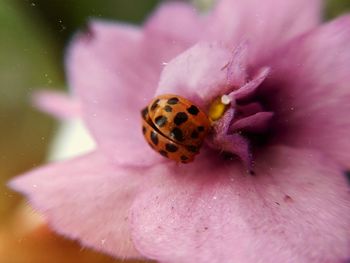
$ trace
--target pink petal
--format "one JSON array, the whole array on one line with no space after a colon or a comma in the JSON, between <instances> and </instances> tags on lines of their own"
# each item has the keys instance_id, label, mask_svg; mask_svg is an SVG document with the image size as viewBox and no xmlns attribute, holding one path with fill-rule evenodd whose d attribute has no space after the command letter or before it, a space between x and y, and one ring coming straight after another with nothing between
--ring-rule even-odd
<instances>
[{"instance_id":1,"label":"pink petal","mask_svg":"<svg viewBox=\"0 0 350 263\"><path fill-rule=\"evenodd\" d=\"M350 163L350 142L349 138L350 130L350 83L350 76L349 72L350 64L350 16L345 16L327 24L296 40L276 54L273 73L265 88L261 89L267 100L267 104L276 112L276 140L292 145L317 149L329 154L329 158L334 158L348 168Z\"/></svg>"},{"instance_id":2,"label":"pink petal","mask_svg":"<svg viewBox=\"0 0 350 263\"><path fill-rule=\"evenodd\" d=\"M221 118L215 122L214 122L212 126L214 130L214 134L221 135L226 135L228 132L233 119L236 113L234 108L228 108L227 110Z\"/></svg>"},{"instance_id":3,"label":"pink petal","mask_svg":"<svg viewBox=\"0 0 350 263\"><path fill-rule=\"evenodd\" d=\"M236 155L243 163L246 169L249 173L253 173L252 164L252 158L250 146L248 140L242 136L236 133L237 134L224 134L218 138L215 142L218 145L222 145L221 150L224 152L230 153Z\"/></svg>"},{"instance_id":4,"label":"pink petal","mask_svg":"<svg viewBox=\"0 0 350 263\"><path fill-rule=\"evenodd\" d=\"M114 161L124 165L149 165L162 159L147 144L142 136L140 111L152 99L158 80L157 71L153 68L159 68L150 60L144 58L146 52L142 46L142 35L139 29L130 26L111 23L95 22L90 24L88 32L77 36L70 47L67 58L69 82L81 101L85 120L100 148Z\"/></svg>"},{"instance_id":5,"label":"pink petal","mask_svg":"<svg viewBox=\"0 0 350 263\"><path fill-rule=\"evenodd\" d=\"M233 86L240 85L242 78L245 78L245 73L241 72L244 76L238 75L227 78L228 71L233 67L229 66L232 61L233 54L227 49L218 44L210 43L199 43L172 60L163 70L156 94L164 94L168 93L173 94L180 94L184 97L195 102L198 106L205 107L207 103L219 96L225 94L225 91L232 90Z\"/></svg>"},{"instance_id":6,"label":"pink petal","mask_svg":"<svg viewBox=\"0 0 350 263\"><path fill-rule=\"evenodd\" d=\"M257 133L263 132L267 130L269 128L271 119L273 118L274 114L273 112L259 112L255 114L238 120L234 122L230 128L231 133L232 132L243 131Z\"/></svg>"},{"instance_id":7,"label":"pink petal","mask_svg":"<svg viewBox=\"0 0 350 263\"><path fill-rule=\"evenodd\" d=\"M191 44L197 42L203 32L204 23L204 17L200 17L196 10L192 5L184 3L178 2L170 2L162 4L146 23L144 29L147 35L160 38L167 39L168 42L175 41L179 41L185 43Z\"/></svg>"},{"instance_id":8,"label":"pink petal","mask_svg":"<svg viewBox=\"0 0 350 263\"><path fill-rule=\"evenodd\" d=\"M238 106L237 110L240 116L249 116L257 113L263 111L263 109L260 103L253 102L245 105L239 105L239 108Z\"/></svg>"},{"instance_id":9,"label":"pink petal","mask_svg":"<svg viewBox=\"0 0 350 263\"><path fill-rule=\"evenodd\" d=\"M94 153L89 155L68 161L53 164L35 170L13 180L9 185L14 189L25 194L36 209L45 215L50 225L58 232L70 238L79 240L84 245L118 257L141 257L135 249L130 239L128 212L130 206L139 189L140 181L143 177L134 176L130 170L123 170L110 163L100 153Z\"/></svg>"},{"instance_id":10,"label":"pink petal","mask_svg":"<svg viewBox=\"0 0 350 263\"><path fill-rule=\"evenodd\" d=\"M270 68L268 67L262 67L258 72L253 78L253 79L241 87L239 89L235 90L228 95L231 99L232 101L249 98L255 94L257 89L261 84L267 77L270 72Z\"/></svg>"},{"instance_id":11,"label":"pink petal","mask_svg":"<svg viewBox=\"0 0 350 263\"><path fill-rule=\"evenodd\" d=\"M167 63L173 58L196 43L200 38L203 33L205 24L204 23L205 17L201 17L197 12L193 6L185 3L177 2L167 2L160 5L160 6L145 24L144 29L144 35L143 46L149 50L150 58L158 61L159 66L163 67Z\"/></svg>"},{"instance_id":12,"label":"pink petal","mask_svg":"<svg viewBox=\"0 0 350 263\"><path fill-rule=\"evenodd\" d=\"M248 140L239 134L228 134L230 126L235 114L234 108L229 108L222 117L214 123L213 127L214 131L212 136L213 137L206 141L209 146L215 150L227 153L231 153L241 159L247 170L252 171L252 158L250 150L250 146Z\"/></svg>"},{"instance_id":13,"label":"pink petal","mask_svg":"<svg viewBox=\"0 0 350 263\"><path fill-rule=\"evenodd\" d=\"M241 42L233 52L233 56L227 67L228 82L230 83L234 82L237 86L241 86L245 84L247 80L247 69L248 45L246 42Z\"/></svg>"},{"instance_id":14,"label":"pink petal","mask_svg":"<svg viewBox=\"0 0 350 263\"><path fill-rule=\"evenodd\" d=\"M240 42L242 38L247 39L252 43L249 53L251 60L256 63L271 55L277 47L298 35L314 27L320 23L322 1L318 0L312 0L308 1L302 0L286 0L282 1L274 0L247 0L243 1L237 0L221 0L211 17L208 27L209 38L223 41L229 45L235 45Z\"/></svg>"},{"instance_id":15,"label":"pink petal","mask_svg":"<svg viewBox=\"0 0 350 263\"><path fill-rule=\"evenodd\" d=\"M36 107L42 111L50 114L56 117L61 119L65 119L76 118L81 116L81 112L80 103L75 99L62 92L44 90L34 93L33 98L33 102Z\"/></svg>"},{"instance_id":16,"label":"pink petal","mask_svg":"<svg viewBox=\"0 0 350 263\"><path fill-rule=\"evenodd\" d=\"M256 159L256 176L250 176L240 169L238 165L220 165L216 162L204 161L199 165L180 167L174 166L164 173L164 180L156 185L148 186L149 190L137 199L132 208L132 234L136 247L146 256L164 262L209 262L213 263L232 262L293 262L304 263L317 262L321 263L332 262L340 262L350 256L350 199L348 185L339 167L327 158L322 157L315 151L297 150L286 147L271 147Z\"/></svg>"}]
</instances>

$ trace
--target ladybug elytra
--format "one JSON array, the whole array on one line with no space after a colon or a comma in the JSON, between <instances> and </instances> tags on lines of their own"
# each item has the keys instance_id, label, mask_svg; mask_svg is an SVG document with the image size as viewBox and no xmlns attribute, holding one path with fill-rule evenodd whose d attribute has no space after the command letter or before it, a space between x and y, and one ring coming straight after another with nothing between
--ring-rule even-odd
<instances>
[{"instance_id":1,"label":"ladybug elytra","mask_svg":"<svg viewBox=\"0 0 350 263\"><path fill-rule=\"evenodd\" d=\"M154 98L148 106L142 110L142 129L145 139L152 148L163 156L168 158L177 162L188 163L194 160L194 158L199 152L204 140L210 129L210 122L207 116L201 109L185 98L175 95L161 95Z\"/></svg>"}]
</instances>

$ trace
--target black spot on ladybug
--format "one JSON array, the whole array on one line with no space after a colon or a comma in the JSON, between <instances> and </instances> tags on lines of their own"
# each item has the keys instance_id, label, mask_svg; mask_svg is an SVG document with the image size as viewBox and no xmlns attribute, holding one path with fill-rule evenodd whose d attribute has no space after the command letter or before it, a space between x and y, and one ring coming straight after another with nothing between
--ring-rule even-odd
<instances>
[{"instance_id":1,"label":"black spot on ladybug","mask_svg":"<svg viewBox=\"0 0 350 263\"><path fill-rule=\"evenodd\" d=\"M184 140L182 130L176 127L174 128L173 128L170 134L171 138L176 140L178 141L182 141Z\"/></svg>"},{"instance_id":2,"label":"black spot on ladybug","mask_svg":"<svg viewBox=\"0 0 350 263\"><path fill-rule=\"evenodd\" d=\"M179 158L183 161L187 161L188 159L188 157L184 155L183 155Z\"/></svg>"},{"instance_id":3,"label":"black spot on ladybug","mask_svg":"<svg viewBox=\"0 0 350 263\"><path fill-rule=\"evenodd\" d=\"M145 108L141 111L142 118L145 120L146 120L148 113L148 108L147 107Z\"/></svg>"},{"instance_id":4,"label":"black spot on ladybug","mask_svg":"<svg viewBox=\"0 0 350 263\"><path fill-rule=\"evenodd\" d=\"M188 117L186 113L184 112L179 112L175 115L174 122L175 124L179 126L180 125L184 123L188 120Z\"/></svg>"},{"instance_id":5,"label":"black spot on ladybug","mask_svg":"<svg viewBox=\"0 0 350 263\"><path fill-rule=\"evenodd\" d=\"M172 144L166 144L166 150L169 152L175 152L179 149L178 148L176 145Z\"/></svg>"},{"instance_id":6,"label":"black spot on ladybug","mask_svg":"<svg viewBox=\"0 0 350 263\"><path fill-rule=\"evenodd\" d=\"M167 104L164 108L165 111L168 112L172 112L172 107L168 105Z\"/></svg>"},{"instance_id":7,"label":"black spot on ladybug","mask_svg":"<svg viewBox=\"0 0 350 263\"><path fill-rule=\"evenodd\" d=\"M197 139L199 137L199 133L197 131L193 131L191 134L191 138L193 139Z\"/></svg>"},{"instance_id":8,"label":"black spot on ladybug","mask_svg":"<svg viewBox=\"0 0 350 263\"><path fill-rule=\"evenodd\" d=\"M151 107L151 110L154 111L158 106L159 99L158 99L154 101Z\"/></svg>"},{"instance_id":9,"label":"black spot on ladybug","mask_svg":"<svg viewBox=\"0 0 350 263\"><path fill-rule=\"evenodd\" d=\"M163 156L168 158L168 153L166 151L162 150L160 150L159 153Z\"/></svg>"},{"instance_id":10,"label":"black spot on ladybug","mask_svg":"<svg viewBox=\"0 0 350 263\"><path fill-rule=\"evenodd\" d=\"M159 142L157 133L153 131L151 131L151 133L150 138L154 145L157 145L158 143Z\"/></svg>"},{"instance_id":11,"label":"black spot on ladybug","mask_svg":"<svg viewBox=\"0 0 350 263\"><path fill-rule=\"evenodd\" d=\"M186 110L192 115L197 115L199 112L199 110L196 106L192 105Z\"/></svg>"},{"instance_id":12,"label":"black spot on ladybug","mask_svg":"<svg viewBox=\"0 0 350 263\"><path fill-rule=\"evenodd\" d=\"M198 152L198 147L197 147L193 145L189 145L185 147L187 148L187 150L191 152L196 153Z\"/></svg>"},{"instance_id":13,"label":"black spot on ladybug","mask_svg":"<svg viewBox=\"0 0 350 263\"><path fill-rule=\"evenodd\" d=\"M178 103L179 101L179 99L175 97L168 99L167 104L174 105Z\"/></svg>"},{"instance_id":14,"label":"black spot on ladybug","mask_svg":"<svg viewBox=\"0 0 350 263\"><path fill-rule=\"evenodd\" d=\"M205 130L204 126L198 126L197 129L197 131L202 132Z\"/></svg>"},{"instance_id":15,"label":"black spot on ladybug","mask_svg":"<svg viewBox=\"0 0 350 263\"><path fill-rule=\"evenodd\" d=\"M162 127L165 125L166 125L167 121L167 118L166 117L161 115L162 116L159 116L155 118L155 122L157 126Z\"/></svg>"},{"instance_id":16,"label":"black spot on ladybug","mask_svg":"<svg viewBox=\"0 0 350 263\"><path fill-rule=\"evenodd\" d=\"M142 129L143 134L145 134L147 130L146 127L143 126Z\"/></svg>"}]
</instances>

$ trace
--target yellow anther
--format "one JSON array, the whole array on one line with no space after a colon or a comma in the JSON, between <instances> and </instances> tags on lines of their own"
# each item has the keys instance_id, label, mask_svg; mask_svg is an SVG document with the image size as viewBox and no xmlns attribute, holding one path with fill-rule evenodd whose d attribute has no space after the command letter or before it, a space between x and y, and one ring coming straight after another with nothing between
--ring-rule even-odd
<instances>
[{"instance_id":1,"label":"yellow anther","mask_svg":"<svg viewBox=\"0 0 350 263\"><path fill-rule=\"evenodd\" d=\"M222 117L229 106L230 104L230 100L229 102L228 96L224 95L223 96L217 97L211 104L209 108L209 113L208 111L209 118L213 121L215 121L221 118Z\"/></svg>"}]
</instances>

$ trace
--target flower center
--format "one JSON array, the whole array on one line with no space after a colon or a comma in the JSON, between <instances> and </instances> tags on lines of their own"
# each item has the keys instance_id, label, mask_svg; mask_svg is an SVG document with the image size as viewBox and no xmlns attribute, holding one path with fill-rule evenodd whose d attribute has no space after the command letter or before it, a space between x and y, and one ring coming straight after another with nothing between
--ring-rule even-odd
<instances>
[{"instance_id":1,"label":"flower center","mask_svg":"<svg viewBox=\"0 0 350 263\"><path fill-rule=\"evenodd\" d=\"M213 100L209 107L208 116L211 121L212 128L212 132L207 140L207 144L211 147L228 156L232 157L237 156L244 164L250 172L253 170L253 156L252 151L255 146L253 142L267 132L270 126L270 123L274 113L266 110L257 100L256 91L267 75L270 70L263 67L253 79L242 86L243 87L236 88L228 94L222 95Z\"/></svg>"},{"instance_id":2,"label":"flower center","mask_svg":"<svg viewBox=\"0 0 350 263\"><path fill-rule=\"evenodd\" d=\"M225 95L224 94L223 96L216 98L211 104L209 108L208 115L209 119L212 121L216 121L221 118L229 107L231 103L231 99L229 96Z\"/></svg>"}]
</instances>

